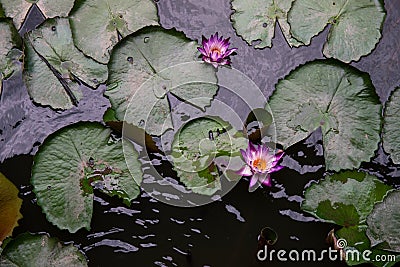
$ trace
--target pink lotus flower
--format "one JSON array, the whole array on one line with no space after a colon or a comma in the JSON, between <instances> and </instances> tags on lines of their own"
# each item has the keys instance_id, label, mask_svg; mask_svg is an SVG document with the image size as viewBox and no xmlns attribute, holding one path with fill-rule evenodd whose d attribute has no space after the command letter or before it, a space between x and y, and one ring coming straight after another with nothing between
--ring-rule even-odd
<instances>
[{"instance_id":1,"label":"pink lotus flower","mask_svg":"<svg viewBox=\"0 0 400 267\"><path fill-rule=\"evenodd\" d=\"M208 40L202 35L202 47L198 47L198 49L202 55L202 60L213 65L215 67L226 65L230 65L229 56L238 49L235 48L228 49L230 44L229 41L230 38L223 39L223 37L218 38L218 33L214 33L216 34L211 36Z\"/></svg>"},{"instance_id":2,"label":"pink lotus flower","mask_svg":"<svg viewBox=\"0 0 400 267\"><path fill-rule=\"evenodd\" d=\"M278 150L275 154L271 149L265 145L258 145L256 146L249 142L249 145L245 151L241 149L242 156L244 161L245 161L246 165L236 172L243 176L251 176L249 188L249 192L256 190L259 185L262 184L267 186L271 186L271 182L270 173L278 171L284 167L277 165L284 154L283 150Z\"/></svg>"}]
</instances>

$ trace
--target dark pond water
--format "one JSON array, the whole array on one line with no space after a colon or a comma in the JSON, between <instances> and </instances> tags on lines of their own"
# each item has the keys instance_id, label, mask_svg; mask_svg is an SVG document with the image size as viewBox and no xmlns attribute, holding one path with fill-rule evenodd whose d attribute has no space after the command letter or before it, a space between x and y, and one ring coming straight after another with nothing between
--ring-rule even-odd
<instances>
[{"instance_id":1,"label":"dark pond water","mask_svg":"<svg viewBox=\"0 0 400 267\"><path fill-rule=\"evenodd\" d=\"M246 180L240 181L237 186L220 200L201 207L191 208L174 207L154 200L144 192L128 209L117 199L96 192L91 231L82 230L75 234L59 230L48 222L37 205L29 181L33 155L46 137L54 131L77 121L101 121L102 115L110 104L102 95L104 88L93 90L84 87L85 97L76 108L66 111L56 111L31 104L20 76L5 81L0 104L0 171L16 184L24 201L22 209L23 218L14 233L31 232L45 232L66 242L72 242L86 253L90 266L292 266L346 266L340 262L311 262L306 263L260 262L256 261L257 237L261 229L266 226L273 228L280 236L273 249L314 249L318 251L329 248L324 237L335 226L319 222L300 211L299 207L305 185L324 176L324 165L320 136L317 131L305 141L290 148L282 163L288 167L273 175L274 186L248 193ZM326 30L313 40L311 46L294 49L288 47L280 30L276 31L272 49L257 50L248 46L241 38L236 36L230 22L230 2L225 0L159 0L158 4L161 26L182 31L190 38L199 40L202 34L209 35L217 31L224 36L230 36L234 47L238 47L238 54L233 59L233 66L251 78L267 97L272 93L275 83L297 66L318 58L323 58L321 50L327 34ZM383 38L373 52L352 65L369 73L382 102L386 101L391 91L400 84L400 1L384 1L388 13L383 30ZM400 167L394 165L380 148L375 159L362 165L362 169L372 172L389 184L400 185ZM216 98L227 103L244 118L247 114L247 107L222 87ZM33 7L20 33L33 28L43 19L39 11Z\"/></svg>"}]
</instances>

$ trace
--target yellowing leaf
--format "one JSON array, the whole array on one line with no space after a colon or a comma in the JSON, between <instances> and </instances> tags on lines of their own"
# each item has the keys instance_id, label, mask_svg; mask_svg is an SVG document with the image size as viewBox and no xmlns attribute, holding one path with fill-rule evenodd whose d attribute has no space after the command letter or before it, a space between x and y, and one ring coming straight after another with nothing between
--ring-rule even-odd
<instances>
[{"instance_id":1,"label":"yellowing leaf","mask_svg":"<svg viewBox=\"0 0 400 267\"><path fill-rule=\"evenodd\" d=\"M13 183L12 183L0 172L0 245L4 239L12 234L13 229L18 225L17 221L22 218L22 216L19 210L20 210L22 204L22 200L18 196L18 190Z\"/></svg>"}]
</instances>

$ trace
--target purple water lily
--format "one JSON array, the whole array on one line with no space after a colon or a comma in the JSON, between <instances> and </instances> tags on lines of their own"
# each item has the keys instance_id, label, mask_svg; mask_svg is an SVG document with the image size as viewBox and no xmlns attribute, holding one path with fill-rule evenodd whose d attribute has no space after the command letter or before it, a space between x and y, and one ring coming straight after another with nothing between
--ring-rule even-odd
<instances>
[{"instance_id":1,"label":"purple water lily","mask_svg":"<svg viewBox=\"0 0 400 267\"><path fill-rule=\"evenodd\" d=\"M230 42L229 41L230 38L223 39L223 37L218 38L218 33L216 33L208 39L202 36L202 47L198 47L198 49L202 54L202 60L213 65L215 67L226 65L230 66L229 56L238 49L234 48L229 49Z\"/></svg>"},{"instance_id":2,"label":"purple water lily","mask_svg":"<svg viewBox=\"0 0 400 267\"><path fill-rule=\"evenodd\" d=\"M270 173L278 171L284 167L277 165L284 154L283 150L278 150L276 153L271 149L265 145L259 145L255 146L250 141L246 150L247 151L241 150L242 155L244 162L245 160L246 165L236 172L243 176L251 176L249 188L249 192L256 190L259 185L262 184L267 186L271 186L271 182Z\"/></svg>"}]
</instances>

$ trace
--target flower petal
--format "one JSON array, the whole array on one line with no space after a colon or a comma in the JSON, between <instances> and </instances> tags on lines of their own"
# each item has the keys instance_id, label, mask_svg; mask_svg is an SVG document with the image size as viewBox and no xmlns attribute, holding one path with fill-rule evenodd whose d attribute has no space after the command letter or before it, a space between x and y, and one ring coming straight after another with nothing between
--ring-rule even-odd
<instances>
[{"instance_id":1,"label":"flower petal","mask_svg":"<svg viewBox=\"0 0 400 267\"><path fill-rule=\"evenodd\" d=\"M207 55L206 51L201 47L196 48L198 49L198 51L204 55Z\"/></svg>"},{"instance_id":2,"label":"flower petal","mask_svg":"<svg viewBox=\"0 0 400 267\"><path fill-rule=\"evenodd\" d=\"M272 163L273 166L277 165L280 160L284 155L283 151L282 153L275 155L275 157Z\"/></svg>"},{"instance_id":3,"label":"flower petal","mask_svg":"<svg viewBox=\"0 0 400 267\"><path fill-rule=\"evenodd\" d=\"M202 42L202 47L197 48L201 54L205 56L203 59L206 62L211 64L215 67L227 65L228 67L231 63L229 56L238 49L236 48L229 49L230 41L229 43L230 37L224 39L222 35L220 38L218 32L214 33L216 34L211 35L208 40L203 34L201 44Z\"/></svg>"},{"instance_id":4,"label":"flower petal","mask_svg":"<svg viewBox=\"0 0 400 267\"><path fill-rule=\"evenodd\" d=\"M252 192L256 190L261 184L265 179L267 179L268 174L266 172L265 174L261 173L255 173L251 179L250 182L249 188L249 192Z\"/></svg>"},{"instance_id":5,"label":"flower petal","mask_svg":"<svg viewBox=\"0 0 400 267\"><path fill-rule=\"evenodd\" d=\"M284 166L280 166L279 165L272 167L269 171L269 173L275 172L280 170L284 168Z\"/></svg>"},{"instance_id":6,"label":"flower petal","mask_svg":"<svg viewBox=\"0 0 400 267\"><path fill-rule=\"evenodd\" d=\"M271 187L272 184L270 175L268 173L266 177L262 182L262 184L266 186Z\"/></svg>"},{"instance_id":7,"label":"flower petal","mask_svg":"<svg viewBox=\"0 0 400 267\"><path fill-rule=\"evenodd\" d=\"M202 45L205 46L205 45L208 41L208 40L203 34L202 37Z\"/></svg>"},{"instance_id":8,"label":"flower petal","mask_svg":"<svg viewBox=\"0 0 400 267\"><path fill-rule=\"evenodd\" d=\"M254 152L255 154L257 151L256 147L250 142L248 144L249 151L252 153L252 156Z\"/></svg>"},{"instance_id":9,"label":"flower petal","mask_svg":"<svg viewBox=\"0 0 400 267\"><path fill-rule=\"evenodd\" d=\"M224 65L230 65L230 61L226 59L224 59L219 62L219 63L221 66Z\"/></svg>"},{"instance_id":10,"label":"flower petal","mask_svg":"<svg viewBox=\"0 0 400 267\"><path fill-rule=\"evenodd\" d=\"M208 63L212 63L209 57L205 56L204 57L203 55L202 60Z\"/></svg>"},{"instance_id":11,"label":"flower petal","mask_svg":"<svg viewBox=\"0 0 400 267\"><path fill-rule=\"evenodd\" d=\"M211 62L212 65L216 68L217 68L219 64L215 62Z\"/></svg>"},{"instance_id":12,"label":"flower petal","mask_svg":"<svg viewBox=\"0 0 400 267\"><path fill-rule=\"evenodd\" d=\"M226 50L225 54L224 52L224 57L228 57L229 56L237 50L237 48L234 48Z\"/></svg>"},{"instance_id":13,"label":"flower petal","mask_svg":"<svg viewBox=\"0 0 400 267\"><path fill-rule=\"evenodd\" d=\"M240 169L241 170L236 171L237 174L244 176L249 176L253 175L253 174L250 167L247 165L245 165L245 166Z\"/></svg>"},{"instance_id":14,"label":"flower petal","mask_svg":"<svg viewBox=\"0 0 400 267\"><path fill-rule=\"evenodd\" d=\"M258 182L258 178L256 173L255 175L254 175L250 178L249 191L250 192L252 192L257 189L259 185Z\"/></svg>"},{"instance_id":15,"label":"flower petal","mask_svg":"<svg viewBox=\"0 0 400 267\"><path fill-rule=\"evenodd\" d=\"M240 151L242 155L243 160L246 162L248 161L248 155L246 151L242 149L240 149Z\"/></svg>"}]
</instances>

